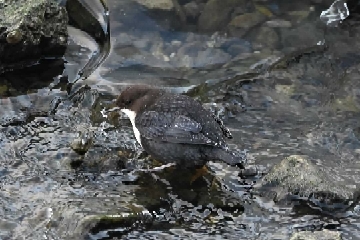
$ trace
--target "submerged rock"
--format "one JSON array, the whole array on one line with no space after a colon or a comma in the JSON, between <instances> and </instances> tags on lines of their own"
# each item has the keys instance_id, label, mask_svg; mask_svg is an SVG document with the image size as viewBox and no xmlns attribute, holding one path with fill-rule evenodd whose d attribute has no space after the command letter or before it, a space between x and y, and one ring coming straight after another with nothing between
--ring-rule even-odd
<instances>
[{"instance_id":1,"label":"submerged rock","mask_svg":"<svg viewBox=\"0 0 360 240\"><path fill-rule=\"evenodd\" d=\"M135 0L135 1L144 6L150 9L167 10L173 10L175 7L174 2L171 0Z\"/></svg>"},{"instance_id":2,"label":"submerged rock","mask_svg":"<svg viewBox=\"0 0 360 240\"><path fill-rule=\"evenodd\" d=\"M312 161L303 156L297 155L293 155L286 158L272 168L266 176L262 180L260 184L260 192L264 195L273 196L273 200L277 202L289 199L299 199L309 201L313 204L324 209L343 209L357 201L358 192L356 188L353 188L340 181L338 177L333 173L325 168L321 168Z\"/></svg>"},{"instance_id":3,"label":"submerged rock","mask_svg":"<svg viewBox=\"0 0 360 240\"><path fill-rule=\"evenodd\" d=\"M185 23L186 19L186 16L183 9L177 1L178 0L132 0L135 2L145 7L150 11L146 12L150 15L149 16L158 22L161 27L167 29L177 29L181 28L181 24Z\"/></svg>"},{"instance_id":4,"label":"submerged rock","mask_svg":"<svg viewBox=\"0 0 360 240\"><path fill-rule=\"evenodd\" d=\"M230 14L236 6L244 6L245 1L233 0L209 0L206 4L203 11L199 17L198 28L200 31L207 32L217 31L218 30L222 30L230 20Z\"/></svg>"},{"instance_id":5,"label":"submerged rock","mask_svg":"<svg viewBox=\"0 0 360 240\"><path fill-rule=\"evenodd\" d=\"M232 19L228 26L230 34L233 36L240 37L240 38L244 36L249 30L253 28L257 25L266 20L266 16L260 12L256 11L256 12L242 14Z\"/></svg>"},{"instance_id":6,"label":"submerged rock","mask_svg":"<svg viewBox=\"0 0 360 240\"><path fill-rule=\"evenodd\" d=\"M67 44L67 39L68 35L67 30L68 17L65 8L59 6L56 1L40 0L0 0L0 72L7 66L14 67L18 67L20 62L25 66L29 60L37 60L42 56L58 56L64 54Z\"/></svg>"}]
</instances>

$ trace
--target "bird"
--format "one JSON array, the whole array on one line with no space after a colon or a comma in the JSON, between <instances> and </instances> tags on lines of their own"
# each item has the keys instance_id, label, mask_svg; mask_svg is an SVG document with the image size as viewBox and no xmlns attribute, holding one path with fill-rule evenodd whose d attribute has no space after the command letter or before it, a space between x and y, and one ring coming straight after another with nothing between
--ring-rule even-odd
<instances>
[{"instance_id":1,"label":"bird","mask_svg":"<svg viewBox=\"0 0 360 240\"><path fill-rule=\"evenodd\" d=\"M223 125L221 120L217 118L208 110L204 108L200 102L186 95L172 93L165 90L148 85L138 84L140 85L131 85L121 92L115 101L115 105L124 113L127 115L131 122L136 140L151 157L164 164L172 163L181 168L199 168L205 166L208 161L220 161L232 166L236 166L242 169L244 168L244 162L241 156L230 150L225 140L230 134L228 130Z\"/></svg>"}]
</instances>

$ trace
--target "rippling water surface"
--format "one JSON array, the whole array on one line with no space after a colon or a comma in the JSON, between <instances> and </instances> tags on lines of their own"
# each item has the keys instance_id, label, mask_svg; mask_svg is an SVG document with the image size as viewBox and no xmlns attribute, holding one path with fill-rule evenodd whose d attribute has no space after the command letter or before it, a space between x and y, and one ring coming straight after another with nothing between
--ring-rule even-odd
<instances>
[{"instance_id":1,"label":"rippling water surface","mask_svg":"<svg viewBox=\"0 0 360 240\"><path fill-rule=\"evenodd\" d=\"M275 164L291 154L306 155L316 160L319 166L330 168L348 185L355 186L359 183L360 128L359 31L356 5L349 1L350 16L342 19L338 13L320 18L321 13L329 8L333 1L262 1L248 0L230 1L206 0L152 1L124 0L125 1L79 1L81 8L73 8L66 3L70 14L69 31L70 37L68 49L63 59L42 61L37 65L19 72L7 72L0 76L0 183L0 239L260 239L289 239L296 231L329 229L338 231L344 239L359 239L359 213L357 204L341 215L326 214L301 202L278 205L253 193L251 186ZM239 176L239 170L219 163L209 163L212 175L207 175L189 186L192 172L176 171L170 168L154 172L138 170L158 165L143 152L134 139L129 121L124 116L106 111L124 86L133 83L145 83L168 88L176 92L186 92L202 101L206 106L216 111L233 133L231 147L247 152L249 168L255 168L262 173L245 180ZM80 12L88 21L81 22Z\"/></svg>"}]
</instances>

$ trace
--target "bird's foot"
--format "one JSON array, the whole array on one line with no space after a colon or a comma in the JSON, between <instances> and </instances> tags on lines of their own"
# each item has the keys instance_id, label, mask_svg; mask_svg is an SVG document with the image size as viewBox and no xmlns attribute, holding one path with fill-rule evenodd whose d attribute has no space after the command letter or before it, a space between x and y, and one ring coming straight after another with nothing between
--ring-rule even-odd
<instances>
[{"instance_id":1,"label":"bird's foot","mask_svg":"<svg viewBox=\"0 0 360 240\"><path fill-rule=\"evenodd\" d=\"M207 167L206 166L205 164L202 168L198 169L195 170L195 174L191 177L190 184L191 185L199 178L206 175L209 172Z\"/></svg>"}]
</instances>

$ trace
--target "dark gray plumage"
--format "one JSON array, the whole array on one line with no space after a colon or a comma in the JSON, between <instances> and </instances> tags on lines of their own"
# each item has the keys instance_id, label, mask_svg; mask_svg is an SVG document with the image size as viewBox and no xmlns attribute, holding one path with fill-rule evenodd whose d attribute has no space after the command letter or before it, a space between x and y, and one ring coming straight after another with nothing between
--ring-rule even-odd
<instances>
[{"instance_id":1,"label":"dark gray plumage","mask_svg":"<svg viewBox=\"0 0 360 240\"><path fill-rule=\"evenodd\" d=\"M149 154L156 159L164 163L175 163L181 167L185 167L204 166L209 159L214 161L219 160L231 165L236 165L243 168L242 158L229 151L225 139L227 132L224 132L224 127L220 125L218 120L215 120L211 112L203 108L201 104L188 96L171 93L145 85L134 85L124 90L120 95L116 101L116 105L120 107L129 117L133 125L135 135L138 141Z\"/></svg>"}]
</instances>

